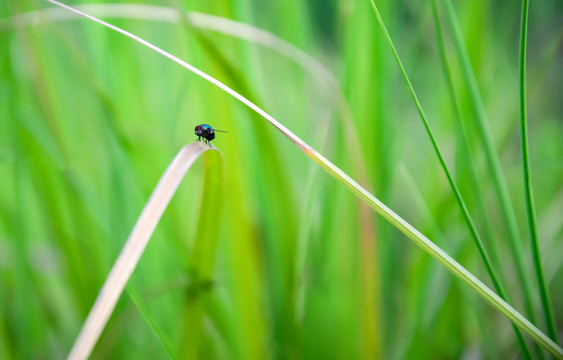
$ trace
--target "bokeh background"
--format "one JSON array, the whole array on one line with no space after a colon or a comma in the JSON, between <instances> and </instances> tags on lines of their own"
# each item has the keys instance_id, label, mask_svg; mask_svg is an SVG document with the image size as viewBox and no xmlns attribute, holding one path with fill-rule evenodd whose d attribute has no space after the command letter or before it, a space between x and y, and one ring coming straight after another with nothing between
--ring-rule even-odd
<instances>
[{"instance_id":1,"label":"bokeh background","mask_svg":"<svg viewBox=\"0 0 563 360\"><path fill-rule=\"evenodd\" d=\"M212 143L222 151L224 167L216 169L199 159L188 174L163 217L92 356L97 359L150 358L258 359L443 358L515 358L521 351L508 321L320 168L266 121L220 90L162 56L117 33L85 19L65 19L62 8L33 18L21 14L55 8L42 0L4 0L0 6L0 359L65 358L111 267L157 181L180 147L194 140L193 127L204 122L229 133L220 133ZM98 0L96 11L106 11L107 21L142 37L217 78L256 103L341 168L486 283L491 283L399 70L368 0L282 0L155 1L119 1L137 5L119 11ZM423 106L437 140L488 249L497 250L492 260L515 307L546 332L532 263L522 175L518 102L518 58L521 4L510 0L453 2L509 193L532 292L532 313L525 306L525 291L515 268L503 215L476 123L477 114L455 45L455 37L443 1L437 1L437 19L430 1L383 1L376 2ZM559 332L563 327L563 2L555 0L530 3L528 50L528 106L531 166L543 263ZM246 30L255 35L263 29L304 51L311 59L274 41L269 47L239 38L241 29L228 22L223 33L208 29L221 23L224 18L253 26ZM182 19L154 19L162 11L175 15L193 11L217 16ZM222 171L223 185L203 190L206 171ZM437 33L441 34L452 82L448 82ZM73 0L68 5L83 5L89 1ZM528 339L535 357L541 355Z\"/></svg>"}]
</instances>

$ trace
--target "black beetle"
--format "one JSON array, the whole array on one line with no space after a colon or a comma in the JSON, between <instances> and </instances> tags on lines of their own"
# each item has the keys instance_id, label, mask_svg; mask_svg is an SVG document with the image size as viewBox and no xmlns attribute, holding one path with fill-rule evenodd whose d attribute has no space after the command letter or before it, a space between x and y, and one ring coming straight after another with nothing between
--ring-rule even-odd
<instances>
[{"instance_id":1,"label":"black beetle","mask_svg":"<svg viewBox=\"0 0 563 360\"><path fill-rule=\"evenodd\" d=\"M200 124L195 127L195 135L199 137L198 138L197 141L201 141L201 137L202 138L211 146L210 141L214 139L215 137L215 131L227 133L226 131L218 130L215 129L209 125L205 124Z\"/></svg>"}]
</instances>

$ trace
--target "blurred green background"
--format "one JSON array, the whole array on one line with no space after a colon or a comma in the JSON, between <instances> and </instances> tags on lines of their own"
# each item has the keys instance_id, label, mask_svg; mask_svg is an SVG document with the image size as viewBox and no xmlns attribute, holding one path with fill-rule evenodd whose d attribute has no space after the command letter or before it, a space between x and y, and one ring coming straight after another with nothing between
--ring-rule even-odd
<instances>
[{"instance_id":1,"label":"blurred green background","mask_svg":"<svg viewBox=\"0 0 563 360\"><path fill-rule=\"evenodd\" d=\"M178 150L196 138L192 129L201 122L229 132L212 141L224 154L223 188L204 190L205 173L215 169L198 160L174 196L91 357L98 359L149 358L253 359L448 358L514 358L521 351L508 321L320 168L275 129L231 97L162 56L117 33L85 19L53 21L63 9L41 16L39 23L27 26L20 14L54 7L40 0L9 0L0 2L0 359L65 358L111 267L157 181ZM306 68L274 49L236 38L232 25L225 35L184 22L155 21L137 6L108 21L143 38L217 78L256 103L341 168L490 286L490 281L391 52L368 1L274 1L238 0L141 2L166 7L172 12L195 11L235 20L275 34L320 61ZM525 310L522 284L516 273L506 229L476 123L477 114L454 45L454 36L441 0L437 8L459 112L452 98L440 51L431 1L383 1L376 2L424 107L434 133L487 247L498 250L493 262L515 307L546 332L531 259L522 174L518 103L518 55L521 3L507 0L453 1L484 105L516 217L526 268L533 290L533 314ZM545 273L559 330L563 329L563 1L531 1L528 44L528 106L531 167ZM68 5L88 4L77 0Z\"/></svg>"}]
</instances>

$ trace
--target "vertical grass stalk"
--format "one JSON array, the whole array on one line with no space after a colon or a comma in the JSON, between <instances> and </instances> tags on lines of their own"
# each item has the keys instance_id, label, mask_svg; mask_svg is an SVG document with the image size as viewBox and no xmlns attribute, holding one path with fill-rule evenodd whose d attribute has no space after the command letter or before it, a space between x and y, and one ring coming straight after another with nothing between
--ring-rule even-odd
<instances>
[{"instance_id":1,"label":"vertical grass stalk","mask_svg":"<svg viewBox=\"0 0 563 360\"><path fill-rule=\"evenodd\" d=\"M428 135L431 141L439 161L464 217L466 224L477 247L493 285L502 299L506 301L506 296L501 284L498 279L493 268L487 252L482 241L466 205L448 169L443 156L432 132L424 112L400 58L376 5L374 0L370 0L378 21L390 46L402 74L415 103ZM514 329L518 339L527 358L532 357L520 331L515 326Z\"/></svg>"},{"instance_id":2,"label":"vertical grass stalk","mask_svg":"<svg viewBox=\"0 0 563 360\"><path fill-rule=\"evenodd\" d=\"M519 65L519 90L520 110L521 144L526 205L533 261L538 284L540 297L545 318L548 334L553 341L558 342L553 310L551 304L547 286L541 261L541 253L538 238L537 225L529 160L529 151L527 127L526 81L526 62L527 32L529 0L523 0L522 5L520 42Z\"/></svg>"},{"instance_id":3,"label":"vertical grass stalk","mask_svg":"<svg viewBox=\"0 0 563 360\"><path fill-rule=\"evenodd\" d=\"M532 298L532 288L530 280L527 275L520 236L518 232L517 223L498 156L496 152L486 113L467 51L461 30L452 4L450 0L443 0L446 8L447 17L453 30L455 48L460 62L464 79L468 88L471 99L477 115L477 126L483 145L488 166L492 175L495 192L499 202L504 223L508 231L508 241L512 254L519 280L522 285L525 307L529 317L532 323L536 323L535 313Z\"/></svg>"},{"instance_id":4,"label":"vertical grass stalk","mask_svg":"<svg viewBox=\"0 0 563 360\"><path fill-rule=\"evenodd\" d=\"M442 28L438 12L436 0L432 0L432 4L433 14L438 46L443 69L445 74L449 92L457 115L457 123L460 128L462 143L462 147L466 148L464 153L469 154L469 148L466 134L461 121L462 118L460 106L456 96L452 78L445 48L444 40L442 34ZM522 333L516 326L512 325L524 355L526 358L531 359L531 353L529 348L525 341ZM502 299L507 300L507 296L499 280L494 281L492 283L501 285L495 288ZM477 186L476 176L471 163L469 160L469 171L471 176L476 180L474 182ZM482 204L483 203L478 187L477 190L478 203ZM483 244L480 242L476 242L478 247L482 253L486 253L484 249L481 251ZM496 245L491 237L491 248L496 249ZM496 279L495 273L491 272L489 274L492 279ZM486 264L490 261L487 257L482 257ZM502 270L498 269L500 277L502 280ZM488 264L487 269L492 268L491 264ZM496 250L492 251L496 254Z\"/></svg>"}]
</instances>

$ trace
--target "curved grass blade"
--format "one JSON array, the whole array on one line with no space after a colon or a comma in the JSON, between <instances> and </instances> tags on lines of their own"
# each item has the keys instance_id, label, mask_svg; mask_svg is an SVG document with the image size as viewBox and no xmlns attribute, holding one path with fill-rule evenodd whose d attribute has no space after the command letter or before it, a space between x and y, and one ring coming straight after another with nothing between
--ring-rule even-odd
<instances>
[{"instance_id":1,"label":"curved grass blade","mask_svg":"<svg viewBox=\"0 0 563 360\"><path fill-rule=\"evenodd\" d=\"M465 268L406 221L390 209L344 172L298 137L271 116L244 97L223 83L193 66L143 39L120 28L53 0L46 0L54 4L65 8L124 35L161 54L218 87L264 117L268 121L293 143L343 185L372 208L429 254L442 264L452 273L530 336L539 344L556 357L563 359L563 350L517 311L497 295Z\"/></svg>"},{"instance_id":2,"label":"curved grass blade","mask_svg":"<svg viewBox=\"0 0 563 360\"><path fill-rule=\"evenodd\" d=\"M256 27L218 16L191 11L187 12L182 12L175 8L140 4L88 4L75 6L75 9L101 17L149 20L173 23L186 23L190 26L200 29L213 31L263 46L272 50L292 61L314 76L320 85L320 89L328 95L330 102L334 104L342 122L342 130L349 148L351 163L355 168L358 178L363 182L368 183L367 171L356 125L352 118L348 103L339 82L334 74L320 62L302 50L272 33ZM45 21L54 22L72 20L80 17L78 13L69 12L59 8L48 8L40 11L36 11L15 15L7 19L0 19L0 31L16 27L22 27L38 25ZM239 89L243 86L246 94L250 91L248 86L242 78L230 73L231 69L226 73L231 76ZM220 64L224 66L226 62L219 59Z\"/></svg>"},{"instance_id":3,"label":"curved grass blade","mask_svg":"<svg viewBox=\"0 0 563 360\"><path fill-rule=\"evenodd\" d=\"M125 18L175 23L186 23L190 26L200 29L213 31L261 45L274 51L292 61L314 76L320 85L320 90L326 94L340 116L338 118L342 123L341 128L349 146L350 162L356 171L358 179L364 183L368 183L367 171L356 125L352 118L348 103L341 87L337 79L331 71L313 57L295 46L272 33L256 27L218 16L191 11L183 12L176 8L139 4L88 4L76 5L76 9L101 17L116 18ZM50 8L16 15L9 18L0 20L0 31L16 27L21 27L37 25L45 21L54 22L72 20L80 17L80 15L60 8ZM221 54L213 54L221 66L226 67L226 74L232 78L233 83L246 94L250 94L250 90L244 79L221 58ZM373 232L364 208L362 207L363 238L369 238ZM261 143L260 148L271 147L268 139L263 140L263 136L268 136L268 132L256 129L261 135L256 137ZM260 106L251 96L250 100ZM271 160L272 151L269 155ZM255 125L260 126L261 122Z\"/></svg>"},{"instance_id":4,"label":"curved grass blade","mask_svg":"<svg viewBox=\"0 0 563 360\"><path fill-rule=\"evenodd\" d=\"M521 145L526 206L528 218L528 223L530 235L532 254L539 290L548 333L551 339L558 343L556 328L553 311L544 274L542 263L537 229L537 225L529 158L529 151L527 127L526 81L526 54L527 32L529 0L522 0L520 48L519 77L520 122L521 130Z\"/></svg>"},{"instance_id":5,"label":"curved grass blade","mask_svg":"<svg viewBox=\"0 0 563 360\"><path fill-rule=\"evenodd\" d=\"M352 121L349 107L341 86L335 75L326 67L309 54L272 33L254 26L218 16L192 11L183 13L174 8L141 4L86 4L73 7L80 11L104 18L123 18L178 23L186 22L191 26L201 29L213 31L260 45L272 50L292 61L314 76L321 85L321 91L326 91L330 97L335 100L337 109L343 121L342 129L353 154L352 158L360 179L367 182L367 171L365 167L364 155L359 146L359 138L355 123ZM0 32L12 28L38 25L47 20L53 22L71 20L79 18L79 14L56 8L51 8L15 15L7 19L0 19Z\"/></svg>"},{"instance_id":6,"label":"curved grass blade","mask_svg":"<svg viewBox=\"0 0 563 360\"><path fill-rule=\"evenodd\" d=\"M134 270L150 238L162 215L185 174L198 157L206 151L215 149L198 142L194 142L184 146L178 153L166 170L159 181L145 206L104 284L78 336L68 357L70 359L87 359L111 314L127 282Z\"/></svg>"},{"instance_id":7,"label":"curved grass blade","mask_svg":"<svg viewBox=\"0 0 563 360\"><path fill-rule=\"evenodd\" d=\"M197 354L201 352L201 347L204 324L205 308L209 292L215 284L212 279L217 252L219 227L218 223L222 217L223 209L224 184L223 177L223 159L218 156L205 156L204 161L206 169L214 169L214 171L204 171L204 187L202 193L206 195L202 200L196 235L191 256L193 264L189 274L191 279L182 311L182 322L181 337L182 341L180 345L179 357L183 359L198 359Z\"/></svg>"}]
</instances>

